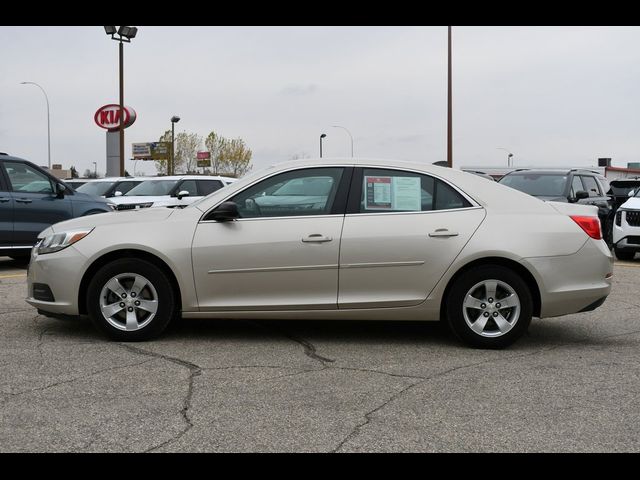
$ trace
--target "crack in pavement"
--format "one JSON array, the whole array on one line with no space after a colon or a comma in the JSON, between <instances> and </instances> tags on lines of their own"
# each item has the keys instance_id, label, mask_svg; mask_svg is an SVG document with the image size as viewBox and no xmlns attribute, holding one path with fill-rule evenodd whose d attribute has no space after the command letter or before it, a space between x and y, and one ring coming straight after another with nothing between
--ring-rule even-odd
<instances>
[{"instance_id":1,"label":"crack in pavement","mask_svg":"<svg viewBox=\"0 0 640 480\"><path fill-rule=\"evenodd\" d=\"M506 358L497 359L490 359L475 363L458 366L432 375L427 377L412 377L422 379L409 385L394 394L381 404L364 414L364 421L355 426L352 430L330 453L337 453L349 441L359 435L363 428L367 426L373 419L373 415L388 405L414 387L425 383L431 380L445 376L462 369L472 368L497 361L505 361L534 355L555 349L562 345L558 345L546 349L536 350L536 351L518 355L513 355ZM375 372L384 374L384 372Z\"/></svg>"},{"instance_id":2,"label":"crack in pavement","mask_svg":"<svg viewBox=\"0 0 640 480\"><path fill-rule=\"evenodd\" d=\"M85 379L106 372L141 365L149 362L152 360L146 360L146 361L129 364L106 368L87 373L74 378L57 382L41 387L21 391L13 393L14 392L3 392L4 395L8 395L14 397L45 390L58 386L75 382L76 381Z\"/></svg>"},{"instance_id":3,"label":"crack in pavement","mask_svg":"<svg viewBox=\"0 0 640 480\"><path fill-rule=\"evenodd\" d=\"M272 324L264 324L249 320L245 320L246 323L266 329L270 329L299 344L303 347L305 355L310 358L321 363L323 367L327 367L326 363L333 363L335 360L317 354L316 347L310 342L302 338L296 336Z\"/></svg>"},{"instance_id":4,"label":"crack in pavement","mask_svg":"<svg viewBox=\"0 0 640 480\"><path fill-rule=\"evenodd\" d=\"M168 440L150 448L143 452L148 453L174 442L180 438L190 430L194 426L189 416L189 411L194 389L194 378L202 373L202 368L195 364L182 359L146 350L123 343L117 344L125 349L138 354L149 356L167 361L186 368L189 370L187 394L183 400L183 405L180 413L186 426L183 430Z\"/></svg>"}]
</instances>

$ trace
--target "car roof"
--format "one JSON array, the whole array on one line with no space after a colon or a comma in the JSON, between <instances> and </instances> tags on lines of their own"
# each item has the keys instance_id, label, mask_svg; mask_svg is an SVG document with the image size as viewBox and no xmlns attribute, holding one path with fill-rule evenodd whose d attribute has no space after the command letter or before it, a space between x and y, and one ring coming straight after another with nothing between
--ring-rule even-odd
<instances>
[{"instance_id":1,"label":"car roof","mask_svg":"<svg viewBox=\"0 0 640 480\"><path fill-rule=\"evenodd\" d=\"M95 183L93 182L106 182L127 181L138 180L142 180L146 177L105 177L103 178L92 179L88 178L82 179L81 178L75 179L73 180L78 180L83 181Z\"/></svg>"},{"instance_id":2,"label":"car roof","mask_svg":"<svg viewBox=\"0 0 640 480\"><path fill-rule=\"evenodd\" d=\"M593 174L598 176L602 176L599 172L591 170L587 168L524 168L520 168L508 173L503 176L506 176L511 174L522 173L534 173L542 175L558 174L568 174L574 172L584 174L584 173Z\"/></svg>"},{"instance_id":3,"label":"car roof","mask_svg":"<svg viewBox=\"0 0 640 480\"><path fill-rule=\"evenodd\" d=\"M234 181L238 179L231 177L218 176L198 175L174 175L172 176L162 176L144 177L140 177L137 179L148 180L175 180L194 179L215 180L219 180Z\"/></svg>"}]
</instances>

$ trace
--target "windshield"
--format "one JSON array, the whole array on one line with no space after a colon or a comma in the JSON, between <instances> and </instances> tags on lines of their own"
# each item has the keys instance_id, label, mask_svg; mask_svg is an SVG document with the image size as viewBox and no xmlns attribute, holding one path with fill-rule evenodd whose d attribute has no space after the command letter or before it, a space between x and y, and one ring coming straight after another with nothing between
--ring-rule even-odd
<instances>
[{"instance_id":1,"label":"windshield","mask_svg":"<svg viewBox=\"0 0 640 480\"><path fill-rule=\"evenodd\" d=\"M177 184L178 180L146 180L141 183L127 192L124 196L157 196L168 195L172 188Z\"/></svg>"},{"instance_id":2,"label":"windshield","mask_svg":"<svg viewBox=\"0 0 640 480\"><path fill-rule=\"evenodd\" d=\"M76 191L87 194L101 196L105 194L116 182L90 182L76 188Z\"/></svg>"},{"instance_id":3,"label":"windshield","mask_svg":"<svg viewBox=\"0 0 640 480\"><path fill-rule=\"evenodd\" d=\"M534 196L540 196L559 197L564 195L567 181L567 175L556 174L521 173L505 175L499 183L513 188Z\"/></svg>"}]
</instances>

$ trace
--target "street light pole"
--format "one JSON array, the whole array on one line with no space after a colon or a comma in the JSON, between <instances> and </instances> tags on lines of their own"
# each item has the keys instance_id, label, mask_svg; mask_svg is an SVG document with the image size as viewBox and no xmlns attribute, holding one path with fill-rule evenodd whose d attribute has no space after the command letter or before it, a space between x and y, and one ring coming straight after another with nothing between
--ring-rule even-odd
<instances>
[{"instance_id":1,"label":"street light pole","mask_svg":"<svg viewBox=\"0 0 640 480\"><path fill-rule=\"evenodd\" d=\"M323 138L327 137L326 136L326 134L322 133L320 136L320 158L322 158L322 146Z\"/></svg>"},{"instance_id":2,"label":"street light pole","mask_svg":"<svg viewBox=\"0 0 640 480\"><path fill-rule=\"evenodd\" d=\"M503 150L507 152L508 153L507 160L508 167L510 167L512 163L512 158L514 155L508 149L501 147L497 147L497 149Z\"/></svg>"},{"instance_id":3,"label":"street light pole","mask_svg":"<svg viewBox=\"0 0 640 480\"><path fill-rule=\"evenodd\" d=\"M350 132L347 128L339 125L334 125L331 127L336 128L340 128L345 130L349 135L351 142L351 157L355 156L354 155L353 146L353 137Z\"/></svg>"},{"instance_id":4,"label":"street light pole","mask_svg":"<svg viewBox=\"0 0 640 480\"><path fill-rule=\"evenodd\" d=\"M133 38L137 35L137 27L120 26L117 30L115 26L104 26L105 33L115 40L119 42L119 130L119 164L120 176L125 176L124 143L124 117L125 113L124 106L124 81L123 46L123 42L130 43Z\"/></svg>"},{"instance_id":5,"label":"street light pole","mask_svg":"<svg viewBox=\"0 0 640 480\"><path fill-rule=\"evenodd\" d=\"M452 64L451 41L451 26L448 26L448 107L447 130L447 161L448 167L452 168L452 97Z\"/></svg>"},{"instance_id":6,"label":"street light pole","mask_svg":"<svg viewBox=\"0 0 640 480\"><path fill-rule=\"evenodd\" d=\"M174 115L171 119L172 128L171 147L171 162L170 166L167 170L168 175L173 175L174 173L174 165L175 157L174 153L175 147L175 130L174 128L176 123L180 121L180 117Z\"/></svg>"},{"instance_id":7,"label":"street light pole","mask_svg":"<svg viewBox=\"0 0 640 480\"><path fill-rule=\"evenodd\" d=\"M44 95L46 100L47 112L47 127L48 149L48 167L51 171L51 162L50 139L50 110L48 97L44 89L38 84L34 82L21 82L21 84L29 84L37 86L42 91Z\"/></svg>"},{"instance_id":8,"label":"street light pole","mask_svg":"<svg viewBox=\"0 0 640 480\"><path fill-rule=\"evenodd\" d=\"M120 111L119 120L119 140L120 144L119 146L120 178L125 176L124 154L125 150L124 145L124 94L123 49L123 43L120 39L119 46L119 113Z\"/></svg>"}]
</instances>

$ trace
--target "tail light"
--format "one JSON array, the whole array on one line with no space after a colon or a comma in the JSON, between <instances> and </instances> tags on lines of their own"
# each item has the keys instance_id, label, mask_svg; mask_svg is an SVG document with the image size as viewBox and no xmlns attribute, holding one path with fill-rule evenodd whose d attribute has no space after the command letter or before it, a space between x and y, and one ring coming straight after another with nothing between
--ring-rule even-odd
<instances>
[{"instance_id":1,"label":"tail light","mask_svg":"<svg viewBox=\"0 0 640 480\"><path fill-rule=\"evenodd\" d=\"M585 216L580 216L574 215L569 217L579 225L588 236L594 239L598 240L602 239L602 235L600 221L597 217Z\"/></svg>"}]
</instances>

